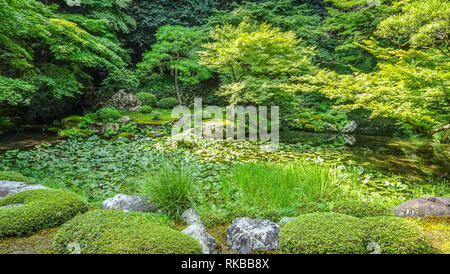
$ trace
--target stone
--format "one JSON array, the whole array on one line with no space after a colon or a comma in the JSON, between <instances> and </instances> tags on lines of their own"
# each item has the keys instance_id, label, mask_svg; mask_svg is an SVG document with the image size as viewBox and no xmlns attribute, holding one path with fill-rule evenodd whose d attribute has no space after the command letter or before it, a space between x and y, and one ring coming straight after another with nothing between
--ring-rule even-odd
<instances>
[{"instance_id":1,"label":"stone","mask_svg":"<svg viewBox=\"0 0 450 274\"><path fill-rule=\"evenodd\" d=\"M117 123L108 123L104 124L100 123L94 123L88 125L89 130L91 130L95 133L97 134L104 135L107 129L110 128L114 131L114 135L118 133L120 129L120 125Z\"/></svg>"},{"instance_id":2,"label":"stone","mask_svg":"<svg viewBox=\"0 0 450 274\"><path fill-rule=\"evenodd\" d=\"M326 131L331 132L338 132L338 129L334 126L331 124L328 123L325 125Z\"/></svg>"},{"instance_id":3,"label":"stone","mask_svg":"<svg viewBox=\"0 0 450 274\"><path fill-rule=\"evenodd\" d=\"M183 221L189 225L198 224L202 224L201 219L199 214L195 209L191 208L189 208L182 213L181 218Z\"/></svg>"},{"instance_id":4,"label":"stone","mask_svg":"<svg viewBox=\"0 0 450 274\"><path fill-rule=\"evenodd\" d=\"M133 121L133 118L129 116L123 116L119 121L119 123L129 123Z\"/></svg>"},{"instance_id":5,"label":"stone","mask_svg":"<svg viewBox=\"0 0 450 274\"><path fill-rule=\"evenodd\" d=\"M48 189L47 187L37 184L28 184L23 182L5 181L0 181L0 198L2 198L24 191L28 190L41 189Z\"/></svg>"},{"instance_id":6,"label":"stone","mask_svg":"<svg viewBox=\"0 0 450 274\"><path fill-rule=\"evenodd\" d=\"M356 138L353 136L344 134L343 136L342 136L346 143L350 145L354 145L356 142Z\"/></svg>"},{"instance_id":7,"label":"stone","mask_svg":"<svg viewBox=\"0 0 450 274\"><path fill-rule=\"evenodd\" d=\"M123 194L119 194L114 197L107 199L102 203L102 209L111 209L122 210L125 212L156 212L160 209L157 204L150 202L150 198L146 197L136 196L131 196Z\"/></svg>"},{"instance_id":8,"label":"stone","mask_svg":"<svg viewBox=\"0 0 450 274\"><path fill-rule=\"evenodd\" d=\"M120 90L111 97L104 105L104 107L114 108L119 109L124 109L128 111L138 111L140 108L142 104L141 102L136 95L129 93L124 92L126 91Z\"/></svg>"},{"instance_id":9,"label":"stone","mask_svg":"<svg viewBox=\"0 0 450 274\"><path fill-rule=\"evenodd\" d=\"M450 216L450 197L424 197L410 200L394 208L395 216L400 217L415 217L438 216Z\"/></svg>"},{"instance_id":10,"label":"stone","mask_svg":"<svg viewBox=\"0 0 450 274\"><path fill-rule=\"evenodd\" d=\"M247 254L256 249L265 249L278 250L278 237L280 229L279 225L268 220L253 219L245 217L241 218L235 219L228 228L226 234L228 244L231 248L239 251L244 254Z\"/></svg>"},{"instance_id":11,"label":"stone","mask_svg":"<svg viewBox=\"0 0 450 274\"><path fill-rule=\"evenodd\" d=\"M285 224L289 222L290 221L296 217L285 217L283 218L279 221L279 224Z\"/></svg>"},{"instance_id":12,"label":"stone","mask_svg":"<svg viewBox=\"0 0 450 274\"><path fill-rule=\"evenodd\" d=\"M356 122L354 121L352 121L346 125L342 130L342 133L352 133L356 130L358 126Z\"/></svg>"},{"instance_id":13,"label":"stone","mask_svg":"<svg viewBox=\"0 0 450 274\"><path fill-rule=\"evenodd\" d=\"M191 236L199 242L202 248L203 254L217 254L216 247L216 242L214 238L208 233L206 232L205 228L202 224L198 223L189 226L181 232L183 233Z\"/></svg>"}]
</instances>

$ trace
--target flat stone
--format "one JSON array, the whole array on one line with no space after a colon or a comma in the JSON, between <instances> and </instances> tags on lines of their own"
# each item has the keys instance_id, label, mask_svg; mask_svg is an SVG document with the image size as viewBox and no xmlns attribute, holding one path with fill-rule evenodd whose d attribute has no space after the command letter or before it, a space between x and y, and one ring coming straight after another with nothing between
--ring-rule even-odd
<instances>
[{"instance_id":1,"label":"flat stone","mask_svg":"<svg viewBox=\"0 0 450 274\"><path fill-rule=\"evenodd\" d=\"M450 216L450 197L424 197L410 200L394 208L395 215L399 217L415 217L438 216Z\"/></svg>"},{"instance_id":2,"label":"flat stone","mask_svg":"<svg viewBox=\"0 0 450 274\"><path fill-rule=\"evenodd\" d=\"M102 203L102 209L112 209L121 210L125 212L156 212L160 209L157 204L150 202L150 198L146 197L136 196L131 196L123 194L119 194L114 197L107 199Z\"/></svg>"},{"instance_id":3,"label":"flat stone","mask_svg":"<svg viewBox=\"0 0 450 274\"><path fill-rule=\"evenodd\" d=\"M0 181L0 198L2 198L24 191L28 190L41 189L48 189L47 187L37 184L28 184L23 182L7 181Z\"/></svg>"}]
</instances>

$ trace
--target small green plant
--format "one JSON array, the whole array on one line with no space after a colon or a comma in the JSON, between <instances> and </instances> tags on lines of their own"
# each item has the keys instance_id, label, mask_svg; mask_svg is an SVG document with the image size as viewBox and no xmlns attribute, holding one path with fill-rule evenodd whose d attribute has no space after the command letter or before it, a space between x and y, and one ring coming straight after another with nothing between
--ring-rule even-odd
<instances>
[{"instance_id":1,"label":"small green plant","mask_svg":"<svg viewBox=\"0 0 450 274\"><path fill-rule=\"evenodd\" d=\"M112 108L102 108L96 112L97 119L101 120L102 121L112 122L117 120L121 118L122 116L121 112L119 110Z\"/></svg>"},{"instance_id":2,"label":"small green plant","mask_svg":"<svg viewBox=\"0 0 450 274\"><path fill-rule=\"evenodd\" d=\"M125 133L123 132L129 133L136 134L140 133L140 129L137 127L136 123L132 122L128 123L121 125L120 130L121 133Z\"/></svg>"},{"instance_id":3,"label":"small green plant","mask_svg":"<svg viewBox=\"0 0 450 274\"><path fill-rule=\"evenodd\" d=\"M91 135L91 131L87 129L69 128L71 129L64 129L59 131L58 134L58 138L64 139L81 137L82 138L89 137L87 136Z\"/></svg>"},{"instance_id":4,"label":"small green plant","mask_svg":"<svg viewBox=\"0 0 450 274\"><path fill-rule=\"evenodd\" d=\"M109 138L116 135L116 134L115 130L111 127L107 127L105 130L104 134L103 135L107 138Z\"/></svg>"},{"instance_id":5,"label":"small green plant","mask_svg":"<svg viewBox=\"0 0 450 274\"><path fill-rule=\"evenodd\" d=\"M167 213L168 215L176 218L180 217L182 212L186 209L192 206L194 197L198 190L194 182L193 169L187 163L173 162L169 159L164 159L159 167L142 185L142 189L145 194L152 198L153 201L158 203Z\"/></svg>"},{"instance_id":6,"label":"small green plant","mask_svg":"<svg viewBox=\"0 0 450 274\"><path fill-rule=\"evenodd\" d=\"M157 101L157 99L155 95L151 93L147 92L140 92L136 94L136 95L141 102L143 104L141 105L153 107L156 105Z\"/></svg>"},{"instance_id":7,"label":"small green plant","mask_svg":"<svg viewBox=\"0 0 450 274\"><path fill-rule=\"evenodd\" d=\"M170 97L166 97L168 98L164 98L159 101L158 101L157 105L159 108L166 109L171 109L177 106L178 106L178 100L176 98Z\"/></svg>"},{"instance_id":8,"label":"small green plant","mask_svg":"<svg viewBox=\"0 0 450 274\"><path fill-rule=\"evenodd\" d=\"M28 182L28 180L25 176L18 172L12 171L0 171L0 181L3 180L9 181L24 182Z\"/></svg>"},{"instance_id":9,"label":"small green plant","mask_svg":"<svg viewBox=\"0 0 450 274\"><path fill-rule=\"evenodd\" d=\"M153 108L151 106L145 105L143 106L139 109L140 114L141 113L146 114L150 114L152 112Z\"/></svg>"},{"instance_id":10,"label":"small green plant","mask_svg":"<svg viewBox=\"0 0 450 274\"><path fill-rule=\"evenodd\" d=\"M153 116L153 120L159 120L161 117L161 112L156 111L152 111L151 114Z\"/></svg>"}]
</instances>

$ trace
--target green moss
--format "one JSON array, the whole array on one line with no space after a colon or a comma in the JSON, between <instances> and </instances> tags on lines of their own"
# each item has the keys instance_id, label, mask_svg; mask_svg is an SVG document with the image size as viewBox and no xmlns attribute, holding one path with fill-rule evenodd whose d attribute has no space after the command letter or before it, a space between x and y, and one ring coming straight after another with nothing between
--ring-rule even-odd
<instances>
[{"instance_id":1,"label":"green moss","mask_svg":"<svg viewBox=\"0 0 450 274\"><path fill-rule=\"evenodd\" d=\"M130 139L135 136L133 133L125 132L118 134L118 137L123 137L129 139Z\"/></svg>"},{"instance_id":2,"label":"green moss","mask_svg":"<svg viewBox=\"0 0 450 274\"><path fill-rule=\"evenodd\" d=\"M385 216L392 216L394 215L393 211L389 208L384 206L368 202L356 201L343 201L336 203L333 207L331 211L344 214L360 218L368 217Z\"/></svg>"},{"instance_id":3,"label":"green moss","mask_svg":"<svg viewBox=\"0 0 450 274\"><path fill-rule=\"evenodd\" d=\"M378 217L370 217L362 219L367 222L367 233L369 242L377 242L380 246L383 254L426 254L431 252L431 247L422 229L417 224L406 219L389 216L382 216Z\"/></svg>"},{"instance_id":4,"label":"green moss","mask_svg":"<svg viewBox=\"0 0 450 274\"><path fill-rule=\"evenodd\" d=\"M423 230L426 237L430 243L433 251L433 253L442 254L450 254L450 216L435 217L431 217L419 218L413 219Z\"/></svg>"},{"instance_id":5,"label":"green moss","mask_svg":"<svg viewBox=\"0 0 450 274\"><path fill-rule=\"evenodd\" d=\"M309 213L293 219L282 227L279 236L279 248L281 252L297 254L361 254L366 253L365 246L366 239L365 230L366 227L364 222L358 218L337 213Z\"/></svg>"},{"instance_id":6,"label":"green moss","mask_svg":"<svg viewBox=\"0 0 450 274\"><path fill-rule=\"evenodd\" d=\"M184 234L160 223L152 214L134 213L124 212L112 210L95 210L81 216L78 216L61 227L55 237L53 245L54 249L62 253L68 253L67 245L73 241L81 245L81 254L201 254L202 252L200 244L190 236Z\"/></svg>"},{"instance_id":7,"label":"green moss","mask_svg":"<svg viewBox=\"0 0 450 274\"><path fill-rule=\"evenodd\" d=\"M84 119L86 118L79 116L70 116L63 119L62 119L61 123L64 129L77 128L80 123L86 120Z\"/></svg>"},{"instance_id":8,"label":"green moss","mask_svg":"<svg viewBox=\"0 0 450 274\"><path fill-rule=\"evenodd\" d=\"M0 171L0 180L12 181L21 182L28 182L28 178L23 175L20 173L13 171Z\"/></svg>"},{"instance_id":9,"label":"green moss","mask_svg":"<svg viewBox=\"0 0 450 274\"><path fill-rule=\"evenodd\" d=\"M314 132L318 130L317 127L311 124L305 124L304 126L304 130Z\"/></svg>"},{"instance_id":10,"label":"green moss","mask_svg":"<svg viewBox=\"0 0 450 274\"><path fill-rule=\"evenodd\" d=\"M91 133L88 129L84 129L72 128L71 129L67 129L61 130L58 132L58 138L62 139L66 139L76 137L88 137Z\"/></svg>"},{"instance_id":11,"label":"green moss","mask_svg":"<svg viewBox=\"0 0 450 274\"><path fill-rule=\"evenodd\" d=\"M121 112L119 110L112 108L102 108L96 112L96 118L103 121L114 121L120 119L122 116Z\"/></svg>"},{"instance_id":12,"label":"green moss","mask_svg":"<svg viewBox=\"0 0 450 274\"><path fill-rule=\"evenodd\" d=\"M79 213L87 212L88 207L87 203L80 197L72 192L61 190L48 190L41 189L37 190L31 190L18 193L7 197L0 200L0 206L4 206L18 204L23 204L23 206L6 208L0 209L0 238L14 236L28 235L34 232L42 229L54 227L62 224L69 220Z\"/></svg>"},{"instance_id":13,"label":"green moss","mask_svg":"<svg viewBox=\"0 0 450 274\"><path fill-rule=\"evenodd\" d=\"M0 254L54 254L55 252L52 247L53 238L59 228L57 227L51 228L42 230L29 236L23 237L15 237L0 239Z\"/></svg>"}]
</instances>

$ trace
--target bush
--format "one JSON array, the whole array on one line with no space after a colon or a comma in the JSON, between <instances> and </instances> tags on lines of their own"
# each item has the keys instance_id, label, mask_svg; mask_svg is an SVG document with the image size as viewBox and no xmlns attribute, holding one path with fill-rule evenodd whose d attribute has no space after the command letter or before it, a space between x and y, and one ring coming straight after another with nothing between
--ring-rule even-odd
<instances>
[{"instance_id":1,"label":"bush","mask_svg":"<svg viewBox=\"0 0 450 274\"><path fill-rule=\"evenodd\" d=\"M121 118L122 116L122 115L119 110L112 108L103 108L101 109L96 112L97 119L105 121L113 121Z\"/></svg>"},{"instance_id":2,"label":"bush","mask_svg":"<svg viewBox=\"0 0 450 274\"><path fill-rule=\"evenodd\" d=\"M392 216L394 215L393 211L389 208L384 206L369 202L355 201L343 201L336 203L333 207L331 211L344 214L360 218L368 217L385 216Z\"/></svg>"},{"instance_id":3,"label":"bush","mask_svg":"<svg viewBox=\"0 0 450 274\"><path fill-rule=\"evenodd\" d=\"M145 105L153 107L156 105L157 101L157 99L155 95L151 93L147 92L140 92L136 94L139 100L141 101L142 105Z\"/></svg>"},{"instance_id":4,"label":"bush","mask_svg":"<svg viewBox=\"0 0 450 274\"><path fill-rule=\"evenodd\" d=\"M302 215L293 219L282 227L279 236L279 249L283 252L298 254L360 254L367 253L365 249L366 238L365 231L365 222L355 217L350 216L337 213L312 213Z\"/></svg>"},{"instance_id":5,"label":"bush","mask_svg":"<svg viewBox=\"0 0 450 274\"><path fill-rule=\"evenodd\" d=\"M89 136L91 132L87 129L80 129L70 128L72 129L68 129L60 130L58 133L58 138L63 139L65 139L77 137L83 137L81 138L87 137Z\"/></svg>"},{"instance_id":6,"label":"bush","mask_svg":"<svg viewBox=\"0 0 450 274\"><path fill-rule=\"evenodd\" d=\"M367 222L367 232L370 242L375 242L379 244L383 254L426 254L431 252L431 248L430 245L426 239L423 231L418 225L406 219L390 216L383 216L379 217L370 217L362 219Z\"/></svg>"},{"instance_id":7,"label":"bush","mask_svg":"<svg viewBox=\"0 0 450 274\"><path fill-rule=\"evenodd\" d=\"M3 180L9 181L24 182L28 182L28 180L25 176L20 173L13 171L0 171L0 181Z\"/></svg>"},{"instance_id":8,"label":"bush","mask_svg":"<svg viewBox=\"0 0 450 274\"><path fill-rule=\"evenodd\" d=\"M62 119L61 123L64 129L77 128L79 124L85 121L85 118L80 116L70 116L63 119Z\"/></svg>"},{"instance_id":9,"label":"bush","mask_svg":"<svg viewBox=\"0 0 450 274\"><path fill-rule=\"evenodd\" d=\"M147 105L140 107L139 112L145 114L150 114L152 111L152 107Z\"/></svg>"},{"instance_id":10,"label":"bush","mask_svg":"<svg viewBox=\"0 0 450 274\"><path fill-rule=\"evenodd\" d=\"M71 192L62 190L50 190L40 189L38 190L30 190L21 192L7 197L0 200L0 206L5 206L19 204L23 204L22 206L5 208L0 208L0 238L12 236L17 236L28 235L39 230L58 226L68 221L78 214L88 211L88 204L79 196Z\"/></svg>"},{"instance_id":11,"label":"bush","mask_svg":"<svg viewBox=\"0 0 450 274\"><path fill-rule=\"evenodd\" d=\"M166 109L171 109L179 105L178 101L177 99L172 97L167 97L169 98L164 98L159 101L158 101L157 105L159 108Z\"/></svg>"},{"instance_id":12,"label":"bush","mask_svg":"<svg viewBox=\"0 0 450 274\"><path fill-rule=\"evenodd\" d=\"M161 112L156 111L152 111L151 114L153 116L153 120L159 120L161 117Z\"/></svg>"},{"instance_id":13,"label":"bush","mask_svg":"<svg viewBox=\"0 0 450 274\"><path fill-rule=\"evenodd\" d=\"M146 181L142 185L144 194L152 198L153 201L158 203L167 213L169 216L180 217L184 210L192 206L192 197L194 197L197 190L195 187L193 176L194 171L192 169L189 165L182 163L174 163L168 159L162 161L161 165L153 175Z\"/></svg>"},{"instance_id":14,"label":"bush","mask_svg":"<svg viewBox=\"0 0 450 274\"><path fill-rule=\"evenodd\" d=\"M155 215L151 214L135 213L112 210L95 210L86 214L79 216L62 226L55 236L53 246L56 251L63 253L71 253L67 249L67 245L72 242L78 243L81 247L81 254L201 254L202 250L199 243L193 238L162 224Z\"/></svg>"}]
</instances>

